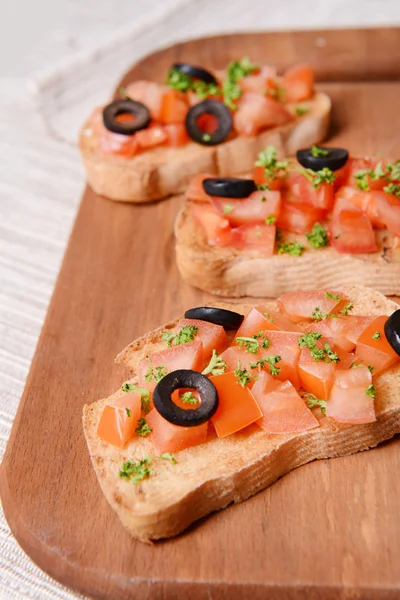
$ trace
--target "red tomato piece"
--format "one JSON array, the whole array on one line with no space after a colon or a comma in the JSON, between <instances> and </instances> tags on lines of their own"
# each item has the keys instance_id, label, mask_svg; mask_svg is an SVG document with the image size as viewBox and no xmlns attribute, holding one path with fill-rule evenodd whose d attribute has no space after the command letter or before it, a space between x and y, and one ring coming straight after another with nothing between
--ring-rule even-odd
<instances>
[{"instance_id":1,"label":"red tomato piece","mask_svg":"<svg viewBox=\"0 0 400 600\"><path fill-rule=\"evenodd\" d=\"M269 97L254 93L244 93L237 102L238 107L233 116L233 123L235 131L241 135L250 136L254 136L258 134L260 130L269 127L281 125L292 120L291 114L286 110L282 104Z\"/></svg>"},{"instance_id":2,"label":"red tomato piece","mask_svg":"<svg viewBox=\"0 0 400 600\"><path fill-rule=\"evenodd\" d=\"M141 394L137 392L129 392L120 397L111 404L107 404L104 408L97 429L97 435L106 442L121 448L125 446L134 436L138 420L141 415Z\"/></svg>"},{"instance_id":3,"label":"red tomato piece","mask_svg":"<svg viewBox=\"0 0 400 600\"><path fill-rule=\"evenodd\" d=\"M190 141L190 139L187 133L186 128L184 124L175 123L173 124L169 124L164 126L164 131L166 132L168 145L172 147L179 147L184 145Z\"/></svg>"},{"instance_id":4,"label":"red tomato piece","mask_svg":"<svg viewBox=\"0 0 400 600\"><path fill-rule=\"evenodd\" d=\"M267 225L245 224L232 230L232 246L238 249L260 252L264 256L272 256L274 252L276 233L276 227L273 225Z\"/></svg>"},{"instance_id":5,"label":"red tomato piece","mask_svg":"<svg viewBox=\"0 0 400 600\"><path fill-rule=\"evenodd\" d=\"M99 146L102 153L109 154L114 154L130 158L137 154L139 146L136 134L128 136L112 132L104 128L100 135Z\"/></svg>"},{"instance_id":6,"label":"red tomato piece","mask_svg":"<svg viewBox=\"0 0 400 600\"><path fill-rule=\"evenodd\" d=\"M263 393L259 393L258 388L253 387L253 392L264 416L256 422L266 433L277 434L291 433L305 431L319 426L319 422L314 416L303 400L289 381L285 381L272 390Z\"/></svg>"},{"instance_id":7,"label":"red tomato piece","mask_svg":"<svg viewBox=\"0 0 400 600\"><path fill-rule=\"evenodd\" d=\"M225 331L222 326L200 320L181 318L179 321L177 326L173 329L171 331L179 332L183 327L190 326L198 327L198 331L195 337L196 342L202 342L203 350L203 359L205 360L211 355L214 348L219 354L227 345L227 339ZM178 367L181 368L188 368L186 367Z\"/></svg>"},{"instance_id":8,"label":"red tomato piece","mask_svg":"<svg viewBox=\"0 0 400 600\"><path fill-rule=\"evenodd\" d=\"M346 334L348 329L347 318L328 318L328 319L315 323L310 323L306 328L307 332L320 332L324 337L332 339L335 346L338 348L348 352L354 349L355 345L356 344L347 339Z\"/></svg>"},{"instance_id":9,"label":"red tomato piece","mask_svg":"<svg viewBox=\"0 0 400 600\"><path fill-rule=\"evenodd\" d=\"M374 399L365 393L373 380L370 371L365 367L361 366L347 370L337 370L335 376L334 384L332 388L330 396L327 403L326 415L338 422L350 424L358 424L374 422L376 419L374 407Z\"/></svg>"},{"instance_id":10,"label":"red tomato piece","mask_svg":"<svg viewBox=\"0 0 400 600\"><path fill-rule=\"evenodd\" d=\"M157 378L157 367L165 367L166 373L181 369L201 370L203 359L203 345L200 339L184 344L171 347L151 354L149 358L144 358L139 361L137 368L139 386L153 391L156 386L157 382L152 374L152 369ZM149 380L151 381L146 380L146 374Z\"/></svg>"},{"instance_id":11,"label":"red tomato piece","mask_svg":"<svg viewBox=\"0 0 400 600\"><path fill-rule=\"evenodd\" d=\"M376 252L378 248L376 244L375 235L371 223L366 215L357 212L344 210L340 213L338 217L333 219L330 226L331 242L333 246L338 252L355 254Z\"/></svg>"},{"instance_id":12,"label":"red tomato piece","mask_svg":"<svg viewBox=\"0 0 400 600\"><path fill-rule=\"evenodd\" d=\"M331 210L334 202L334 185L324 182L316 188L314 188L312 182L307 179L300 171L300 173L297 171L290 171L285 180L285 199L291 202L304 204L305 203L309 204L320 210Z\"/></svg>"},{"instance_id":13,"label":"red tomato piece","mask_svg":"<svg viewBox=\"0 0 400 600\"><path fill-rule=\"evenodd\" d=\"M280 215L277 222L277 226L285 230L296 233L303 234L311 231L315 223L324 219L323 211L316 209L308 204L306 203L293 203L284 201L281 210Z\"/></svg>"},{"instance_id":14,"label":"red tomato piece","mask_svg":"<svg viewBox=\"0 0 400 600\"><path fill-rule=\"evenodd\" d=\"M256 73L247 76L240 79L238 82L242 92L252 92L262 94L266 91L268 86L268 82L272 79L276 77L276 68L271 66L264 66Z\"/></svg>"},{"instance_id":15,"label":"red tomato piece","mask_svg":"<svg viewBox=\"0 0 400 600\"><path fill-rule=\"evenodd\" d=\"M284 294L277 299L277 303L281 311L287 314L290 319L296 323L305 320L311 319L314 310L318 307L323 314L334 313L339 311L346 299L341 295L334 291L328 291L316 290L314 291L305 291L289 292ZM339 300L334 298L338 296Z\"/></svg>"},{"instance_id":16,"label":"red tomato piece","mask_svg":"<svg viewBox=\"0 0 400 600\"><path fill-rule=\"evenodd\" d=\"M268 349L262 351L264 355L273 356L280 356L281 360L274 366L279 367L280 371L276 378L282 381L289 380L296 388L300 388L300 381L297 368L300 355L300 349L298 343L299 334L280 331L269 331L266 337L271 342ZM269 371L268 364L265 370Z\"/></svg>"},{"instance_id":17,"label":"red tomato piece","mask_svg":"<svg viewBox=\"0 0 400 600\"><path fill-rule=\"evenodd\" d=\"M176 123L184 123L188 110L188 102L185 94L176 90L171 89L162 96L160 120L165 124Z\"/></svg>"},{"instance_id":18,"label":"red tomato piece","mask_svg":"<svg viewBox=\"0 0 400 600\"><path fill-rule=\"evenodd\" d=\"M374 317L368 316L351 315L347 315L344 321L346 325L346 329L343 335L350 342L355 346L360 335L366 328L374 319Z\"/></svg>"},{"instance_id":19,"label":"red tomato piece","mask_svg":"<svg viewBox=\"0 0 400 600\"><path fill-rule=\"evenodd\" d=\"M376 191L370 194L374 202L374 206L376 214L376 220L394 234L396 235L400 235L400 198L398 198L393 194Z\"/></svg>"},{"instance_id":20,"label":"red tomato piece","mask_svg":"<svg viewBox=\"0 0 400 600\"><path fill-rule=\"evenodd\" d=\"M382 228L386 227L385 223L390 215L396 225L395 210L392 216L389 205L389 214L385 212L387 208L386 196L391 196L379 191L370 191L372 192L363 191L353 187L348 186L340 189L335 196L336 200L333 215L335 218L344 210L355 210L359 209L365 213L373 226L377 228ZM378 212L378 206L382 209Z\"/></svg>"},{"instance_id":21,"label":"red tomato piece","mask_svg":"<svg viewBox=\"0 0 400 600\"><path fill-rule=\"evenodd\" d=\"M314 90L314 70L309 65L298 65L288 69L283 76L282 86L285 90L285 94L284 98L286 102L296 102L308 99L312 97Z\"/></svg>"},{"instance_id":22,"label":"red tomato piece","mask_svg":"<svg viewBox=\"0 0 400 600\"><path fill-rule=\"evenodd\" d=\"M375 170L379 163L384 171L387 161L377 157L367 157L362 158L349 158L344 168L339 173L338 183L345 186L351 186L357 188L357 180L354 176L359 172L367 170ZM372 190L381 190L387 183L384 178L374 179L367 175L366 177L369 189Z\"/></svg>"},{"instance_id":23,"label":"red tomato piece","mask_svg":"<svg viewBox=\"0 0 400 600\"><path fill-rule=\"evenodd\" d=\"M256 165L253 170L253 179L257 185L261 185L266 184L271 189L269 190L279 191L283 185L284 177L276 177L275 179L271 179L266 177L265 168L259 165Z\"/></svg>"},{"instance_id":24,"label":"red tomato piece","mask_svg":"<svg viewBox=\"0 0 400 600\"><path fill-rule=\"evenodd\" d=\"M282 382L278 380L272 376L264 370L259 373L258 378L255 382L251 389L254 397L256 398L270 392L275 390L280 387Z\"/></svg>"},{"instance_id":25,"label":"red tomato piece","mask_svg":"<svg viewBox=\"0 0 400 600\"><path fill-rule=\"evenodd\" d=\"M145 129L139 131L135 134L138 143L141 148L148 148L157 146L162 144L167 141L167 133L162 125L151 125Z\"/></svg>"},{"instance_id":26,"label":"red tomato piece","mask_svg":"<svg viewBox=\"0 0 400 600\"><path fill-rule=\"evenodd\" d=\"M267 305L256 305L257 310L265 315L268 319L270 323L270 330L276 330L290 332L297 332L301 331L299 327L288 318L288 317L277 310L269 309Z\"/></svg>"},{"instance_id":27,"label":"red tomato piece","mask_svg":"<svg viewBox=\"0 0 400 600\"><path fill-rule=\"evenodd\" d=\"M353 352L349 352L337 347L335 347L335 351L338 355L339 357L339 361L336 365L336 369L350 369L355 362L357 362L357 358L355 354Z\"/></svg>"},{"instance_id":28,"label":"red tomato piece","mask_svg":"<svg viewBox=\"0 0 400 600\"><path fill-rule=\"evenodd\" d=\"M220 214L225 216L232 225L236 225L260 223L264 223L268 217L278 218L281 206L281 194L277 191L255 191L247 198L240 199L228 198L224 198L211 196L210 200L213 205Z\"/></svg>"},{"instance_id":29,"label":"red tomato piece","mask_svg":"<svg viewBox=\"0 0 400 600\"><path fill-rule=\"evenodd\" d=\"M194 218L203 229L208 241L211 245L222 246L230 245L232 241L232 230L228 220L217 213L217 212L212 206L202 205L193 205L192 209Z\"/></svg>"},{"instance_id":30,"label":"red tomato piece","mask_svg":"<svg viewBox=\"0 0 400 600\"><path fill-rule=\"evenodd\" d=\"M175 453L190 447L198 445L205 442L207 438L208 422L202 425L191 427L182 427L172 424L161 416L154 407L149 413L146 418L148 424L152 430L151 439L159 454L167 452Z\"/></svg>"},{"instance_id":31,"label":"red tomato piece","mask_svg":"<svg viewBox=\"0 0 400 600\"><path fill-rule=\"evenodd\" d=\"M206 173L201 173L193 178L190 183L186 191L186 197L191 200L199 202L210 203L210 198L204 190L203 186L203 182L205 179L214 177L214 175Z\"/></svg>"},{"instance_id":32,"label":"red tomato piece","mask_svg":"<svg viewBox=\"0 0 400 600\"><path fill-rule=\"evenodd\" d=\"M299 373L302 386L306 391L311 393L318 397L326 400L328 397L333 384L335 372L335 363L326 363L322 361L317 362L312 358L308 349L302 349L298 366Z\"/></svg>"},{"instance_id":33,"label":"red tomato piece","mask_svg":"<svg viewBox=\"0 0 400 600\"><path fill-rule=\"evenodd\" d=\"M126 95L134 100L141 102L149 109L152 119L156 120L160 120L161 116L161 110L163 95L170 90L167 86L144 80L139 80L127 85L125 89Z\"/></svg>"},{"instance_id":34,"label":"red tomato piece","mask_svg":"<svg viewBox=\"0 0 400 600\"><path fill-rule=\"evenodd\" d=\"M373 375L375 375L381 372L398 361L400 357L393 349L387 340L384 331L384 326L387 320L388 316L380 316L373 320L364 330L358 338L355 352L358 358L362 361L364 365L374 367Z\"/></svg>"},{"instance_id":35,"label":"red tomato piece","mask_svg":"<svg viewBox=\"0 0 400 600\"><path fill-rule=\"evenodd\" d=\"M225 437L239 431L262 417L262 413L253 395L248 387L244 387L238 383L238 377L232 372L227 372L222 375L210 377L217 390L219 401L219 406L217 411L211 419L217 434L220 438Z\"/></svg>"},{"instance_id":36,"label":"red tomato piece","mask_svg":"<svg viewBox=\"0 0 400 600\"><path fill-rule=\"evenodd\" d=\"M274 330L278 329L274 324L269 317L265 316L257 307L251 309L247 316L245 318L237 332L235 337L251 337L262 331Z\"/></svg>"}]
</instances>

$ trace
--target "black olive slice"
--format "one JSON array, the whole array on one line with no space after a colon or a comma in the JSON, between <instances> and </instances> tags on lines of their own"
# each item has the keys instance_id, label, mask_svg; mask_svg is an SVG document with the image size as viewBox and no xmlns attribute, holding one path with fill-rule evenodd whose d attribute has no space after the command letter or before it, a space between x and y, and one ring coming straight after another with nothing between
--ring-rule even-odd
<instances>
[{"instance_id":1,"label":"black olive slice","mask_svg":"<svg viewBox=\"0 0 400 600\"><path fill-rule=\"evenodd\" d=\"M319 155L318 151L312 153L312 148L308 148L297 151L296 156L298 161L303 167L308 168L314 171L318 171L324 168L328 168L333 171L337 170L345 165L349 157L348 150L341 148L313 147L320 149L323 153L328 152L324 157ZM317 157L313 155L317 153Z\"/></svg>"},{"instance_id":2,"label":"black olive slice","mask_svg":"<svg viewBox=\"0 0 400 600\"><path fill-rule=\"evenodd\" d=\"M174 63L171 68L177 70L186 75L194 79L200 80L210 84L217 84L216 78L208 71L200 67L196 66L186 63Z\"/></svg>"},{"instance_id":3,"label":"black olive slice","mask_svg":"<svg viewBox=\"0 0 400 600\"><path fill-rule=\"evenodd\" d=\"M257 190L257 187L254 181L250 179L245 179L235 178L205 178L202 183L204 191L209 195L218 197L242 199L247 197Z\"/></svg>"},{"instance_id":4,"label":"black olive slice","mask_svg":"<svg viewBox=\"0 0 400 600\"><path fill-rule=\"evenodd\" d=\"M217 391L214 385L207 377L196 371L182 369L171 372L162 378L158 383L153 392L153 400L155 408L166 420L175 425L185 427L198 426L208 421L215 413L218 408L219 401ZM176 405L171 398L172 393L178 388L187 388L194 389L199 392L201 401L198 407L194 409L183 409Z\"/></svg>"},{"instance_id":5,"label":"black olive slice","mask_svg":"<svg viewBox=\"0 0 400 600\"><path fill-rule=\"evenodd\" d=\"M198 103L190 108L186 116L185 125L188 134L190 138L200 144L210 146L217 145L225 141L232 129L232 117L230 112L224 103L216 100L209 99ZM216 129L211 133L207 133L200 129L197 122L200 116L205 114L213 115L217 120L218 124Z\"/></svg>"},{"instance_id":6,"label":"black olive slice","mask_svg":"<svg viewBox=\"0 0 400 600\"><path fill-rule=\"evenodd\" d=\"M131 135L137 131L146 128L149 124L151 119L149 109L143 104L131 99L123 99L115 100L105 107L103 111L103 123L108 130L113 132L125 135ZM129 114L135 116L134 120L127 122L121 122L116 118L122 114Z\"/></svg>"},{"instance_id":7,"label":"black olive slice","mask_svg":"<svg viewBox=\"0 0 400 600\"><path fill-rule=\"evenodd\" d=\"M400 356L400 309L398 309L388 318L385 324L384 329L385 335L387 340L396 353Z\"/></svg>"},{"instance_id":8,"label":"black olive slice","mask_svg":"<svg viewBox=\"0 0 400 600\"><path fill-rule=\"evenodd\" d=\"M194 319L206 321L223 327L227 330L237 330L244 320L244 316L234 311L212 307L197 307L187 310L185 313L185 318L190 319Z\"/></svg>"}]
</instances>

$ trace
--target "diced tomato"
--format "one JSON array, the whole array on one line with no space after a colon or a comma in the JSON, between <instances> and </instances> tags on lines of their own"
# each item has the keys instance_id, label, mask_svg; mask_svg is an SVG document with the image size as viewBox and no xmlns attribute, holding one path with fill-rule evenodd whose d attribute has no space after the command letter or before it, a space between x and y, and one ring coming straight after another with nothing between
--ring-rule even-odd
<instances>
[{"instance_id":1,"label":"diced tomato","mask_svg":"<svg viewBox=\"0 0 400 600\"><path fill-rule=\"evenodd\" d=\"M396 235L400 235L400 198L398 198L393 194L376 191L370 194L373 199L377 218L376 220L383 226Z\"/></svg>"},{"instance_id":2,"label":"diced tomato","mask_svg":"<svg viewBox=\"0 0 400 600\"><path fill-rule=\"evenodd\" d=\"M191 200L201 202L210 203L210 198L206 193L203 187L203 183L204 179L211 178L215 175L205 173L201 173L194 177L191 181L186 191L186 197Z\"/></svg>"},{"instance_id":3,"label":"diced tomato","mask_svg":"<svg viewBox=\"0 0 400 600\"><path fill-rule=\"evenodd\" d=\"M346 329L343 334L346 339L353 344L354 348L361 334L374 319L374 317L368 316L351 315L347 315L344 321L346 325Z\"/></svg>"},{"instance_id":4,"label":"diced tomato","mask_svg":"<svg viewBox=\"0 0 400 600\"><path fill-rule=\"evenodd\" d=\"M198 340L175 346L153 353L149 356L140 360L137 367L139 386L153 391L157 383L151 371L157 376L157 367L165 367L166 372L164 374L180 369L200 370L203 362L203 345L200 338ZM146 376L151 381L146 380Z\"/></svg>"},{"instance_id":5,"label":"diced tomato","mask_svg":"<svg viewBox=\"0 0 400 600\"><path fill-rule=\"evenodd\" d=\"M316 362L310 355L308 349L302 349L298 366L302 387L307 391L317 396L318 397L326 400L328 397L333 384L335 372L335 364L321 361Z\"/></svg>"},{"instance_id":6,"label":"diced tomato","mask_svg":"<svg viewBox=\"0 0 400 600\"><path fill-rule=\"evenodd\" d=\"M292 169L287 175L284 186L285 187L284 198L289 201L292 202L304 204L304 203L309 204L320 210L331 210L334 202L334 186L325 182L314 188L312 182L307 179L302 173Z\"/></svg>"},{"instance_id":7,"label":"diced tomato","mask_svg":"<svg viewBox=\"0 0 400 600\"><path fill-rule=\"evenodd\" d=\"M282 381L288 380L294 385L295 389L300 387L300 381L297 368L300 355L300 349L298 345L298 340L299 334L280 331L269 331L266 337L271 343L267 350L263 351L264 355L280 356L281 360L274 366L279 367L280 371L276 378ZM266 369L268 373L269 369L267 364Z\"/></svg>"},{"instance_id":8,"label":"diced tomato","mask_svg":"<svg viewBox=\"0 0 400 600\"><path fill-rule=\"evenodd\" d=\"M276 177L275 179L271 179L266 177L265 168L260 165L256 165L253 170L253 179L256 185L261 185L266 184L272 190L279 191L283 185L284 177Z\"/></svg>"},{"instance_id":9,"label":"diced tomato","mask_svg":"<svg viewBox=\"0 0 400 600\"><path fill-rule=\"evenodd\" d=\"M289 381L285 381L271 391L263 393L259 393L257 388L253 387L253 392L264 416L256 422L265 431L272 434L278 434L291 433L308 430L319 426L319 422L314 416L303 400Z\"/></svg>"},{"instance_id":10,"label":"diced tomato","mask_svg":"<svg viewBox=\"0 0 400 600\"><path fill-rule=\"evenodd\" d=\"M348 352L354 349L356 343L352 343L346 336L348 329L347 319L350 317L342 318L329 318L319 322L309 324L306 329L307 332L320 332L324 337L332 339L334 344L336 347Z\"/></svg>"},{"instance_id":11,"label":"diced tomato","mask_svg":"<svg viewBox=\"0 0 400 600\"><path fill-rule=\"evenodd\" d=\"M387 161L377 157L367 157L362 158L349 158L344 168L338 172L338 176L337 183L343 186L348 186L357 187L357 180L354 176L361 171L370 170L375 170L379 163L384 171ZM384 178L374 179L367 175L366 177L369 189L372 190L381 190L387 183Z\"/></svg>"},{"instance_id":12,"label":"diced tomato","mask_svg":"<svg viewBox=\"0 0 400 600\"><path fill-rule=\"evenodd\" d=\"M287 314L290 319L294 322L311 319L314 311L318 307L323 314L334 313L338 312L342 306L345 300L344 296L332 291L324 291L316 290L314 291L305 291L289 292L284 294L277 299L277 303L280 309ZM335 299L338 295L339 300Z\"/></svg>"},{"instance_id":13,"label":"diced tomato","mask_svg":"<svg viewBox=\"0 0 400 600\"><path fill-rule=\"evenodd\" d=\"M373 380L370 372L366 367L360 366L360 367L336 371L334 383L327 403L326 414L338 422L350 424L359 424L373 422L376 420L374 405L374 399L365 393Z\"/></svg>"},{"instance_id":14,"label":"diced tomato","mask_svg":"<svg viewBox=\"0 0 400 600\"><path fill-rule=\"evenodd\" d=\"M245 318L237 332L235 337L251 337L262 331L274 330L278 329L268 316L266 316L256 308L252 308L248 314Z\"/></svg>"},{"instance_id":15,"label":"diced tomato","mask_svg":"<svg viewBox=\"0 0 400 600\"><path fill-rule=\"evenodd\" d=\"M346 370L351 368L353 364L357 362L357 358L355 354L351 352L346 351L338 347L335 347L335 351L339 357L339 361L336 365L336 369L346 369Z\"/></svg>"},{"instance_id":16,"label":"diced tomato","mask_svg":"<svg viewBox=\"0 0 400 600\"><path fill-rule=\"evenodd\" d=\"M161 109L161 114L160 119L164 124L179 123L183 124L185 120L188 110L188 102L185 94L173 89L171 89L162 96Z\"/></svg>"},{"instance_id":17,"label":"diced tomato","mask_svg":"<svg viewBox=\"0 0 400 600\"><path fill-rule=\"evenodd\" d=\"M226 349L221 355L222 360L226 363L226 372L235 371L238 367L240 362L241 369L246 369L251 377L257 375L256 367L252 368L251 365L255 363L268 353L260 350L255 354L247 352L242 348L235 344Z\"/></svg>"},{"instance_id":18,"label":"diced tomato","mask_svg":"<svg viewBox=\"0 0 400 600\"><path fill-rule=\"evenodd\" d=\"M259 373L259 374L257 379L251 389L253 396L256 398L279 388L282 382L278 380L272 376L264 370Z\"/></svg>"},{"instance_id":19,"label":"diced tomato","mask_svg":"<svg viewBox=\"0 0 400 600\"><path fill-rule=\"evenodd\" d=\"M358 338L355 352L358 358L362 361L364 365L374 367L373 375L375 375L381 372L398 361L400 357L393 349L387 340L384 331L384 326L387 320L388 316L380 316L371 322L364 330Z\"/></svg>"},{"instance_id":20,"label":"diced tomato","mask_svg":"<svg viewBox=\"0 0 400 600\"><path fill-rule=\"evenodd\" d=\"M311 98L313 94L314 80L314 70L309 65L300 65L289 68L286 72L283 77L282 87L284 88L285 92L284 98L286 102L297 102Z\"/></svg>"},{"instance_id":21,"label":"diced tomato","mask_svg":"<svg viewBox=\"0 0 400 600\"><path fill-rule=\"evenodd\" d=\"M232 240L231 245L238 249L259 252L266 256L273 256L274 251L276 232L276 227L273 225L266 225L246 224L233 229L232 236Z\"/></svg>"},{"instance_id":22,"label":"diced tomato","mask_svg":"<svg viewBox=\"0 0 400 600\"><path fill-rule=\"evenodd\" d=\"M282 104L269 97L254 93L245 93L238 99L238 107L233 116L233 122L235 131L239 134L247 136L254 136L258 134L260 130L265 128L284 124L292 120L291 114L286 110Z\"/></svg>"},{"instance_id":23,"label":"diced tomato","mask_svg":"<svg viewBox=\"0 0 400 600\"><path fill-rule=\"evenodd\" d=\"M100 151L106 154L115 154L129 158L133 157L138 151L139 147L137 135L135 134L128 136L112 132L104 128L100 135L99 142Z\"/></svg>"},{"instance_id":24,"label":"diced tomato","mask_svg":"<svg viewBox=\"0 0 400 600\"><path fill-rule=\"evenodd\" d=\"M202 205L193 205L192 209L195 220L200 224L204 231L209 243L212 245L221 246L226 246L232 243L232 230L228 220L217 213L217 212L212 206Z\"/></svg>"},{"instance_id":25,"label":"diced tomato","mask_svg":"<svg viewBox=\"0 0 400 600\"><path fill-rule=\"evenodd\" d=\"M296 233L303 234L311 231L315 223L323 220L323 211L316 209L308 204L304 203L293 203L284 201L281 210L280 215L277 222L277 226L285 230Z\"/></svg>"},{"instance_id":26,"label":"diced tomato","mask_svg":"<svg viewBox=\"0 0 400 600\"><path fill-rule=\"evenodd\" d=\"M258 305L256 307L258 311L263 313L267 317L270 322L270 330L276 330L290 332L296 332L301 331L298 325L292 322L288 317L277 310L269 309L267 305Z\"/></svg>"},{"instance_id":27,"label":"diced tomato","mask_svg":"<svg viewBox=\"0 0 400 600\"><path fill-rule=\"evenodd\" d=\"M376 244L375 235L371 223L366 215L357 212L344 210L340 213L338 217L333 219L330 226L331 242L334 248L341 253L348 253L352 254L376 252L378 248Z\"/></svg>"},{"instance_id":28,"label":"diced tomato","mask_svg":"<svg viewBox=\"0 0 400 600\"><path fill-rule=\"evenodd\" d=\"M232 225L237 225L259 223L264 223L268 217L278 218L280 212L281 202L281 196L279 191L255 191L249 197L241 199L214 197L210 197L211 202L218 212L226 217Z\"/></svg>"},{"instance_id":29,"label":"diced tomato","mask_svg":"<svg viewBox=\"0 0 400 600\"><path fill-rule=\"evenodd\" d=\"M162 125L151 125L145 129L139 131L135 134L138 143L141 148L148 148L157 146L162 144L166 142L168 138L166 131Z\"/></svg>"},{"instance_id":30,"label":"diced tomato","mask_svg":"<svg viewBox=\"0 0 400 600\"><path fill-rule=\"evenodd\" d=\"M141 394L137 392L126 393L111 404L107 404L104 408L97 429L97 435L106 442L121 448L125 446L134 436L138 420L141 414Z\"/></svg>"},{"instance_id":31,"label":"diced tomato","mask_svg":"<svg viewBox=\"0 0 400 600\"><path fill-rule=\"evenodd\" d=\"M360 207L360 198L356 198L358 192L353 188L348 186L342 188L336 193L335 198L335 202L334 207L332 213L332 218L336 220L343 211L353 211L357 213L361 213L364 207Z\"/></svg>"},{"instance_id":32,"label":"diced tomato","mask_svg":"<svg viewBox=\"0 0 400 600\"><path fill-rule=\"evenodd\" d=\"M191 427L182 427L172 424L161 416L154 407L146 417L148 424L152 430L151 439L159 454L167 452L175 453L190 447L198 445L205 442L207 438L208 422L202 425Z\"/></svg>"},{"instance_id":33,"label":"diced tomato","mask_svg":"<svg viewBox=\"0 0 400 600\"><path fill-rule=\"evenodd\" d=\"M184 124L174 123L176 124L169 124L164 126L164 131L166 132L167 136L168 145L172 147L179 147L184 145L191 140L190 139L187 133L186 128Z\"/></svg>"},{"instance_id":34,"label":"diced tomato","mask_svg":"<svg viewBox=\"0 0 400 600\"><path fill-rule=\"evenodd\" d=\"M394 233L400 232L400 199L396 198L393 194L388 194L382 191L377 190L369 191L363 191L353 187L348 186L340 189L336 195L336 203L333 213L334 217L344 210L353 210L353 207L362 210L367 216L374 228L387 228Z\"/></svg>"},{"instance_id":35,"label":"diced tomato","mask_svg":"<svg viewBox=\"0 0 400 600\"><path fill-rule=\"evenodd\" d=\"M201 341L203 348L203 359L207 359L212 354L213 348L219 353L226 347L227 343L226 333L223 327L206 321L193 319L187 319L183 318L179 320L177 327L171 330L178 332L184 327L191 326L197 327L198 331L195 337L196 342ZM181 368L188 368L186 367L178 367Z\"/></svg>"},{"instance_id":36,"label":"diced tomato","mask_svg":"<svg viewBox=\"0 0 400 600\"><path fill-rule=\"evenodd\" d=\"M264 66L256 73L254 73L245 77L241 78L238 82L242 92L252 92L260 94L264 93L266 90L268 81L273 80L276 76L276 68L271 66Z\"/></svg>"},{"instance_id":37,"label":"diced tomato","mask_svg":"<svg viewBox=\"0 0 400 600\"><path fill-rule=\"evenodd\" d=\"M152 119L156 120L160 120L161 114L162 96L170 90L167 86L144 80L139 80L127 85L125 89L126 95L134 100L141 102L149 109Z\"/></svg>"},{"instance_id":38,"label":"diced tomato","mask_svg":"<svg viewBox=\"0 0 400 600\"><path fill-rule=\"evenodd\" d=\"M219 406L217 411L211 419L218 437L222 438L239 431L262 417L262 413L256 401L249 388L239 384L237 376L232 372L228 372L218 376L214 376L210 378L217 390L219 401Z\"/></svg>"}]
</instances>

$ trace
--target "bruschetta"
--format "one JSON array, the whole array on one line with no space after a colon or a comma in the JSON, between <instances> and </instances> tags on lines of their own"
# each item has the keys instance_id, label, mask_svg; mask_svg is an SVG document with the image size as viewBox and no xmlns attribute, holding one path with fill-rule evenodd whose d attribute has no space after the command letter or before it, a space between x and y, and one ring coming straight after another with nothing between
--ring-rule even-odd
<instances>
[{"instance_id":1,"label":"bruschetta","mask_svg":"<svg viewBox=\"0 0 400 600\"><path fill-rule=\"evenodd\" d=\"M331 104L328 95L314 91L314 70L305 64L292 67L279 77L274 67L254 65L247 59L230 62L225 70L212 72L183 62L172 65L163 84L147 81L134 81L119 91L119 97L105 107L96 108L81 129L79 144L89 183L96 193L114 200L140 203L161 199L184 191L192 178L203 171L222 176L241 175L250 169L259 151L269 143L279 146L282 152L292 154L301 147L321 141L326 136L330 118Z\"/></svg>"},{"instance_id":2,"label":"bruschetta","mask_svg":"<svg viewBox=\"0 0 400 600\"><path fill-rule=\"evenodd\" d=\"M289 471L312 460L347 455L373 447L400 432L400 311L397 305L372 289L353 286L338 290L293 292L256 306L236 304L199 307L188 310L185 315L132 342L115 360L130 368L131 376L116 393L83 408L83 426L90 455L101 489L131 536L146 541L177 535L198 519L233 502L237 503L262 490Z\"/></svg>"},{"instance_id":3,"label":"bruschetta","mask_svg":"<svg viewBox=\"0 0 400 600\"><path fill-rule=\"evenodd\" d=\"M350 158L346 149L314 146L297 151L297 160L279 159L277 150L272 146L261 152L248 179L230 178L216 178L209 174L198 175L188 187L185 201L176 221L175 227L177 264L183 279L190 284L217 295L235 297L275 297L293 289L348 285L352 283L369 286L389 295L400 294L400 162L374 157Z\"/></svg>"}]
</instances>

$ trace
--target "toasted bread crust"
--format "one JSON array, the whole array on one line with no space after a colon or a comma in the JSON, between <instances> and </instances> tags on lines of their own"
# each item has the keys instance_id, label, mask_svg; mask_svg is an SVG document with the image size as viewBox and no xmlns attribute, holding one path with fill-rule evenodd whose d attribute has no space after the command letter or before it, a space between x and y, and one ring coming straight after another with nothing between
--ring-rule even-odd
<instances>
[{"instance_id":1,"label":"toasted bread crust","mask_svg":"<svg viewBox=\"0 0 400 600\"><path fill-rule=\"evenodd\" d=\"M316 93L312 100L306 102L310 112L286 125L269 129L254 137L239 136L218 146L207 147L191 142L180 148L158 147L129 159L102 153L81 134L79 144L89 183L96 193L114 200L139 203L149 202L184 192L195 175L202 172L223 176L239 175L251 170L259 152L269 145L274 145L281 155L292 155L300 148L322 141L326 137L330 121L331 103L330 99L326 94ZM86 122L82 128L82 132L89 126Z\"/></svg>"},{"instance_id":2,"label":"toasted bread crust","mask_svg":"<svg viewBox=\"0 0 400 600\"><path fill-rule=\"evenodd\" d=\"M377 393L375 404L377 421L366 425L350 426L337 423L321 415L318 410L313 411L320 423L319 428L297 434L285 435L269 435L254 425L226 438L211 437L206 443L180 452L176 454L177 465L160 459L153 459L154 474L136 485L119 477L119 468L124 460L141 458L147 455L158 456L150 438L134 439L122 451L98 439L96 430L104 405L117 397L121 392L83 408L83 426L92 462L101 487L108 501L132 536L143 541L173 536L181 532L196 520L233 502L240 502L268 486L281 476L293 469L312 460L346 455L370 448L400 432L400 366L394 366L375 379ZM379 293L362 287L350 287L340 290L354 302L354 314L375 315L390 314L399 307ZM133 342L116 359L127 365L135 372L135 367L143 352L152 352L161 341L162 327ZM247 305L232 305L245 314L251 307Z\"/></svg>"}]
</instances>

